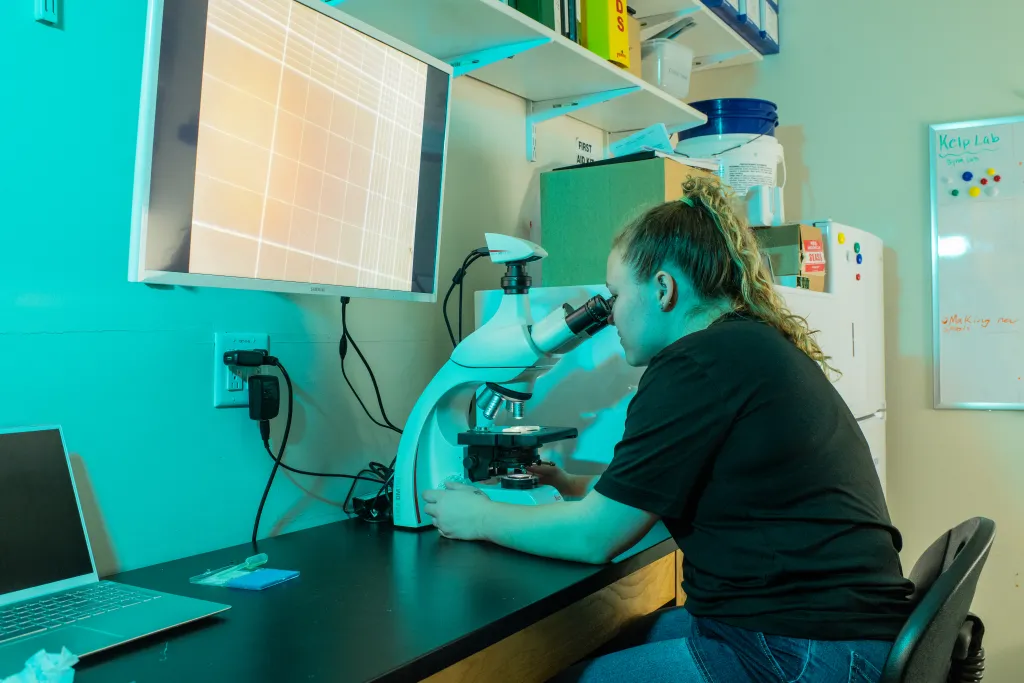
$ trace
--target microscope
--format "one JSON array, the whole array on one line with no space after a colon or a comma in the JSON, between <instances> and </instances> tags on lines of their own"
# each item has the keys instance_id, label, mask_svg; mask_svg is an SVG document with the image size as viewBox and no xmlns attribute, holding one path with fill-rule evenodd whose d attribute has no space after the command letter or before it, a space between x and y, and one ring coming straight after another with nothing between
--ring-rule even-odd
<instances>
[{"instance_id":1,"label":"microscope","mask_svg":"<svg viewBox=\"0 0 1024 683\"><path fill-rule=\"evenodd\" d=\"M608 325L613 301L598 294L576 309L566 303L535 324L531 315L528 294L531 284L527 265L548 255L541 247L526 240L489 232L485 237L491 261L506 266L501 282L503 298L495 315L458 345L415 403L404 429L395 463L393 491L393 522L399 528L427 527L432 521L423 511L423 491L442 488L450 481L472 484L480 488L492 501L536 505L561 501L561 495L551 486L541 486L527 468L540 462L539 449L547 443L577 436L575 429L516 426L506 427L470 426L470 418L478 404L486 420L493 420L501 408L521 419L535 379L555 365L559 358Z\"/></svg>"}]
</instances>

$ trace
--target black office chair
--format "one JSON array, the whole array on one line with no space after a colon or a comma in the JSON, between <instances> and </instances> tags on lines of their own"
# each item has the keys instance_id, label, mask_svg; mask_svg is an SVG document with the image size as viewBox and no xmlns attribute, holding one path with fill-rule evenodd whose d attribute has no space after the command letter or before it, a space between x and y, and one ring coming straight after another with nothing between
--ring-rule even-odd
<instances>
[{"instance_id":1,"label":"black office chair","mask_svg":"<svg viewBox=\"0 0 1024 683\"><path fill-rule=\"evenodd\" d=\"M983 626L980 619L969 612L981 572L990 551L995 533L995 522L977 516L948 531L931 545L919 559L911 571L910 578L915 585L914 599L917 604L896 640L882 672L881 683L957 683L981 680L984 669L984 651L982 647Z\"/></svg>"}]
</instances>

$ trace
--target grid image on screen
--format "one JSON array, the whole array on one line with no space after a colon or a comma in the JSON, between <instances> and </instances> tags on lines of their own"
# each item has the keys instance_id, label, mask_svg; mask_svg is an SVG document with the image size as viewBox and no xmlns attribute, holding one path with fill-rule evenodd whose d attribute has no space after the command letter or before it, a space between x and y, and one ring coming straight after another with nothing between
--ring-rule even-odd
<instances>
[{"instance_id":1,"label":"grid image on screen","mask_svg":"<svg viewBox=\"0 0 1024 683\"><path fill-rule=\"evenodd\" d=\"M198 136L189 272L195 273L409 291L411 287L428 65L292 0L209 0Z\"/></svg>"}]
</instances>

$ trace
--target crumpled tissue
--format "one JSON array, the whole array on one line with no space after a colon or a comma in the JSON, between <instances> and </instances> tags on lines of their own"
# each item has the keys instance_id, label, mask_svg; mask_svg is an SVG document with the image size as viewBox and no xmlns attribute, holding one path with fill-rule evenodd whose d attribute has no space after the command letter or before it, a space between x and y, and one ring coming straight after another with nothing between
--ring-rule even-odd
<instances>
[{"instance_id":1,"label":"crumpled tissue","mask_svg":"<svg viewBox=\"0 0 1024 683\"><path fill-rule=\"evenodd\" d=\"M28 659L22 671L10 677L0 680L0 683L72 683L74 679L74 673L73 667L80 659L65 648L58 654L51 654L41 650Z\"/></svg>"}]
</instances>

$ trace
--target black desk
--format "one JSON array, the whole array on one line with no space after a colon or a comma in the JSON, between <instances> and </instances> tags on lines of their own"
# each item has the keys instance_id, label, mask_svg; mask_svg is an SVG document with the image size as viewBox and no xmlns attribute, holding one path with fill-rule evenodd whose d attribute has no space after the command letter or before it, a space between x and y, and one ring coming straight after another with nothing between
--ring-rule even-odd
<instances>
[{"instance_id":1,"label":"black desk","mask_svg":"<svg viewBox=\"0 0 1024 683\"><path fill-rule=\"evenodd\" d=\"M232 609L216 617L84 659L76 668L77 683L289 682L294 681L411 681L429 676L674 552L676 547L660 525L623 560L599 567L532 557L488 544L459 542L442 538L432 529L419 532L400 531L348 520L261 541L259 551L269 553L269 567L300 570L301 577L258 593L190 584L187 579L206 570L240 561L253 552L249 544L120 574L109 578L126 583L231 604Z\"/></svg>"}]
</instances>

